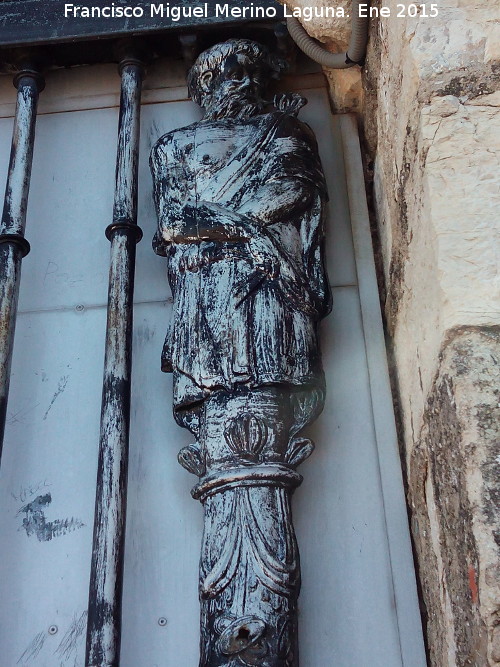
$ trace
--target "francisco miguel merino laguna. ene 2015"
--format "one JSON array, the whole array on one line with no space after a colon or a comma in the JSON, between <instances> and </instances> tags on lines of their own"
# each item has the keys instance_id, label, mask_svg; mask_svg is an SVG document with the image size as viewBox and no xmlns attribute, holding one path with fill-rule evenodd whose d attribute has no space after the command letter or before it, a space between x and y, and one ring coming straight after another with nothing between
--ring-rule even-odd
<instances>
[{"instance_id":1,"label":"francisco miguel merino laguna. ene 2015","mask_svg":"<svg viewBox=\"0 0 500 667\"><path fill-rule=\"evenodd\" d=\"M207 18L212 16L224 18L275 18L279 15L276 7L265 7L250 3L245 6L233 6L228 3L216 4L212 6L207 3L195 6L175 5L168 3L149 4L149 17L168 18L175 22L185 18ZM129 5L125 6L114 3L104 7L64 3L64 18L141 18L148 14L147 9L140 5ZM283 17L295 17L307 21L317 18L331 18L347 16L343 7L320 7L308 6L292 8L283 6Z\"/></svg>"}]
</instances>

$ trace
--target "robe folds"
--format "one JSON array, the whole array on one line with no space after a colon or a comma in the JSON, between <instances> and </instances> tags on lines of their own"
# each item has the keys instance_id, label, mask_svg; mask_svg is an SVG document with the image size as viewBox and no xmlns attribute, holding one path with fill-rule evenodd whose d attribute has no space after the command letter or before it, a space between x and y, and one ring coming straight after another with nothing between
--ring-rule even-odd
<instances>
[{"instance_id":1,"label":"robe folds","mask_svg":"<svg viewBox=\"0 0 500 667\"><path fill-rule=\"evenodd\" d=\"M317 330L318 321L330 310L330 294L323 262L323 206L326 199L326 187L314 137L311 130L291 113L275 111L243 120L202 121L166 134L153 147L150 161L154 184L154 195L158 218L158 230L153 241L154 251L168 258L168 276L173 296L173 314L162 355L162 369L174 374L174 411L188 411L196 407L216 388L232 391L239 385L251 388L273 385L287 385L299 390L323 385ZM192 226L204 227L204 212L213 208L222 232L216 240L202 233L197 239ZM187 201L190 213L190 232L186 233Z\"/></svg>"}]
</instances>

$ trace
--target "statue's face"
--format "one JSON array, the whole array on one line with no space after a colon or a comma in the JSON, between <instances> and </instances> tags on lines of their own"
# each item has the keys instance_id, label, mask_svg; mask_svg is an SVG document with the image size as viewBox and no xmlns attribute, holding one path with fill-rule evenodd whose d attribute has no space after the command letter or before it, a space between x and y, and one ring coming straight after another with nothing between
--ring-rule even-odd
<instances>
[{"instance_id":1,"label":"statue's face","mask_svg":"<svg viewBox=\"0 0 500 667\"><path fill-rule=\"evenodd\" d=\"M236 54L229 55L223 62L217 74L208 71L204 76L206 77L205 84L210 91L206 108L207 112L218 117L244 117L252 115L259 111L263 105L263 96L265 91L268 75L265 65L262 61L254 59L244 54Z\"/></svg>"},{"instance_id":2,"label":"statue's face","mask_svg":"<svg viewBox=\"0 0 500 667\"><path fill-rule=\"evenodd\" d=\"M219 97L231 97L236 96L248 103L260 103L264 92L266 80L263 64L259 61L252 60L250 57L244 54L232 54L223 63L215 86Z\"/></svg>"}]
</instances>

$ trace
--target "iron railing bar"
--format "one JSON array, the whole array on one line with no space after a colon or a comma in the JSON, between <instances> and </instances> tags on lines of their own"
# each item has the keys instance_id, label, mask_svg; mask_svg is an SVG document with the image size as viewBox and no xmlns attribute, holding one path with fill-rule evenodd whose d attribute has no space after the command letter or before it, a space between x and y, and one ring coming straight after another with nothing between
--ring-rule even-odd
<instances>
[{"instance_id":1,"label":"iron railing bar","mask_svg":"<svg viewBox=\"0 0 500 667\"><path fill-rule=\"evenodd\" d=\"M37 66L31 63L24 63L14 78L17 94L10 158L0 230L0 459L2 452L6 419L13 345L14 339L22 260L30 250L29 242L24 238L29 189L32 165L38 97L44 86L44 80Z\"/></svg>"},{"instance_id":2,"label":"iron railing bar","mask_svg":"<svg viewBox=\"0 0 500 667\"><path fill-rule=\"evenodd\" d=\"M88 618L85 666L90 667L118 667L120 654L121 618L128 464L132 349L133 297L135 262L135 244L143 235L137 224L137 196L140 103L144 66L133 45L123 46L119 69L121 76L121 92L113 221L105 231L111 243L107 323L99 451L97 479L92 560L89 593Z\"/></svg>"}]
</instances>

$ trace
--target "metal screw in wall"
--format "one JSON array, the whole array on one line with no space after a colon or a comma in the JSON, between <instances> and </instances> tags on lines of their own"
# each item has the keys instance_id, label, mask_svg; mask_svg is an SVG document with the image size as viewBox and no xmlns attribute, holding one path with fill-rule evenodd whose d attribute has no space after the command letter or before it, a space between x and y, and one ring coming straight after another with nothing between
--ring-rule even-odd
<instances>
[{"instance_id":1,"label":"metal screw in wall","mask_svg":"<svg viewBox=\"0 0 500 667\"><path fill-rule=\"evenodd\" d=\"M58 626L56 625L50 625L48 629L48 633L51 635L55 635L58 631Z\"/></svg>"},{"instance_id":2,"label":"metal screw in wall","mask_svg":"<svg viewBox=\"0 0 500 667\"><path fill-rule=\"evenodd\" d=\"M165 627L167 624L167 619L164 617L160 617L158 620L158 625L162 627Z\"/></svg>"}]
</instances>

